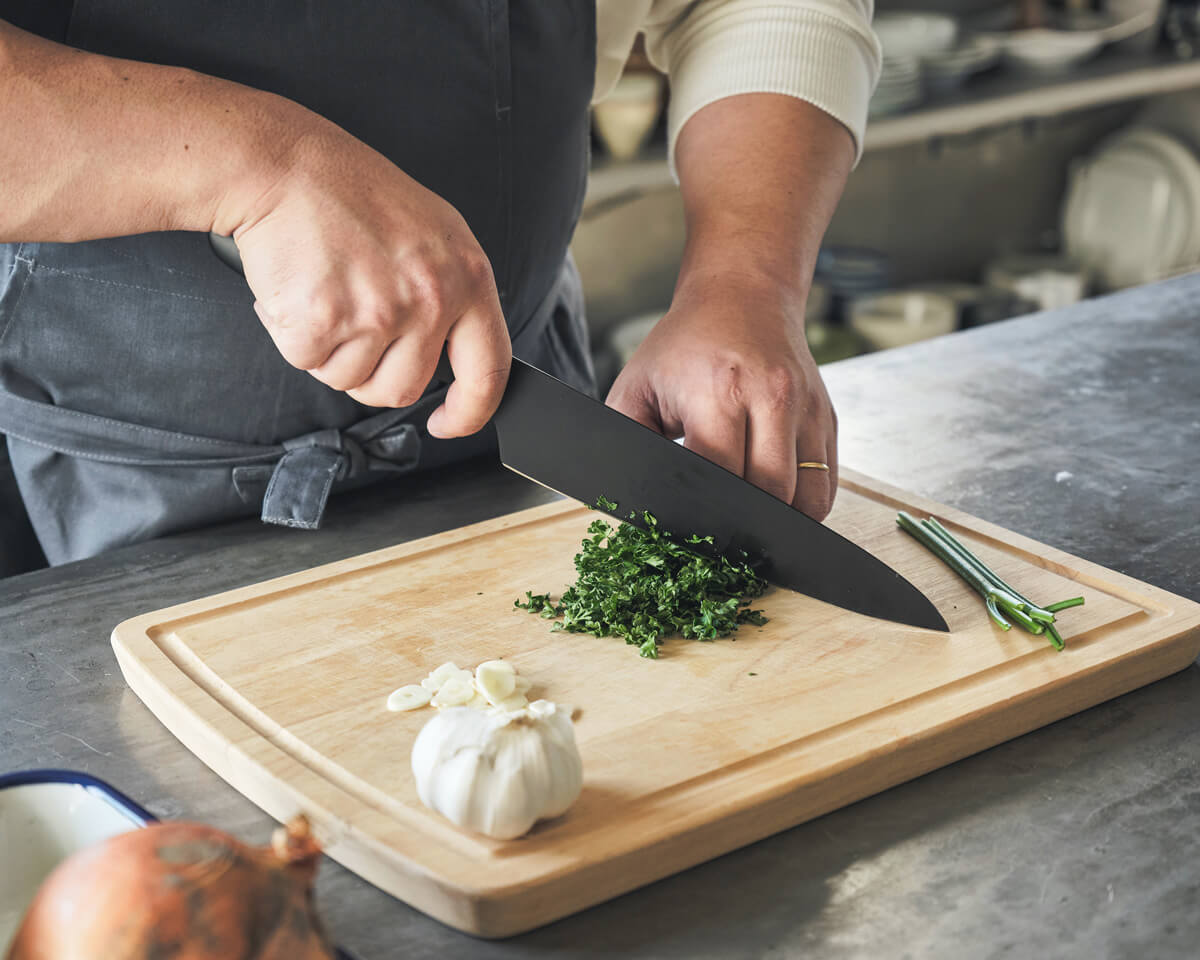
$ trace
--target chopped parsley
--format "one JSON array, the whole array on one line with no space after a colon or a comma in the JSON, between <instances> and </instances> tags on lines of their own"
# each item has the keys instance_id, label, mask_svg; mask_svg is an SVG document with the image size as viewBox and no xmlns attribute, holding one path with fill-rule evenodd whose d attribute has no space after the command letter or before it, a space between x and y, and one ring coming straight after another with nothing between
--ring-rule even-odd
<instances>
[{"instance_id":1,"label":"chopped parsley","mask_svg":"<svg viewBox=\"0 0 1200 960\"><path fill-rule=\"evenodd\" d=\"M750 602L764 592L768 585L745 561L736 563L721 556L708 556L683 547L666 537L651 514L642 513L645 529L623 522L615 528L605 520L593 520L574 560L578 577L555 604L549 594L525 593L526 600L515 600L514 606L556 621L551 630L623 637L627 644L636 645L642 657L656 658L662 639L675 634L688 639L710 640L731 635L743 623L766 624L762 611L750 609ZM690 537L687 542L694 545L713 544L713 537ZM601 497L597 506L614 511L618 504Z\"/></svg>"}]
</instances>

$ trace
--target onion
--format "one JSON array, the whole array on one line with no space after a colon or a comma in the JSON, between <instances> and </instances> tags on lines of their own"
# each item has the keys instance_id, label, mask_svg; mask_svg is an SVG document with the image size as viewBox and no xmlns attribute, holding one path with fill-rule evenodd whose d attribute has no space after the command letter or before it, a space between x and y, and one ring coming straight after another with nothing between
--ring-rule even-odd
<instances>
[{"instance_id":1,"label":"onion","mask_svg":"<svg viewBox=\"0 0 1200 960\"><path fill-rule=\"evenodd\" d=\"M270 848L251 847L210 826L184 822L163 822L121 834L76 853L59 865L40 887L8 953L7 960L143 960L150 958L195 960L333 960L334 955L314 908L312 887L320 851L306 818L300 815L275 832Z\"/></svg>"}]
</instances>

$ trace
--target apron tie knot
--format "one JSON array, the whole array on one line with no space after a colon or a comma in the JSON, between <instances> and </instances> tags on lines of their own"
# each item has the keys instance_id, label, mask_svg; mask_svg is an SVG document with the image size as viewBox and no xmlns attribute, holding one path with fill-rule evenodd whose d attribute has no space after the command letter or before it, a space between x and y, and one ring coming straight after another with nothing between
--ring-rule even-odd
<instances>
[{"instance_id":1,"label":"apron tie knot","mask_svg":"<svg viewBox=\"0 0 1200 960\"><path fill-rule=\"evenodd\" d=\"M324 429L282 442L284 453L271 472L262 503L262 521L302 529L315 529L319 527L333 483L360 477L368 471L406 472L415 468L420 460L421 440L417 427L409 422L397 422L399 411L391 411L356 424L346 430ZM253 478L236 470L234 480L240 492Z\"/></svg>"}]
</instances>

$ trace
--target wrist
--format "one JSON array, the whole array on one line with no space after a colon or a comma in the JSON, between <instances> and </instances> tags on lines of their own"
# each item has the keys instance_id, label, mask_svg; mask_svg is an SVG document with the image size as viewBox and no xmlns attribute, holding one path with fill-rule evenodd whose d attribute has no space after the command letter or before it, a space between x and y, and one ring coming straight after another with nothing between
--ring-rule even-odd
<instances>
[{"instance_id":1,"label":"wrist","mask_svg":"<svg viewBox=\"0 0 1200 960\"><path fill-rule=\"evenodd\" d=\"M715 289L738 294L754 301L768 298L788 309L798 306L801 314L811 286L815 253L810 257L799 251L782 251L778 245L729 232L718 242L705 243L696 238L689 239L676 285L676 297L704 295Z\"/></svg>"},{"instance_id":2,"label":"wrist","mask_svg":"<svg viewBox=\"0 0 1200 960\"><path fill-rule=\"evenodd\" d=\"M224 142L227 152L211 201L208 230L224 235L231 235L260 216L269 198L288 174L294 172L299 162L302 143L322 124L327 122L295 102L273 94L232 84L236 91L222 107L226 121Z\"/></svg>"}]
</instances>

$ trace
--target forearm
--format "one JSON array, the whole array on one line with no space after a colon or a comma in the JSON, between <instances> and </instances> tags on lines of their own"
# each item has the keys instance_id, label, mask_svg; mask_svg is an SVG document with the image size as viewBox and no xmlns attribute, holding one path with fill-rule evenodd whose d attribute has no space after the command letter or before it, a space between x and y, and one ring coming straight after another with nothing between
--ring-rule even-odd
<instances>
[{"instance_id":1,"label":"forearm","mask_svg":"<svg viewBox=\"0 0 1200 960\"><path fill-rule=\"evenodd\" d=\"M283 133L285 121L310 113L283 98L187 70L100 56L44 40L0 21L0 184L0 241L70 241L171 229L229 232L238 225L238 212L269 187L297 130Z\"/></svg>"},{"instance_id":2,"label":"forearm","mask_svg":"<svg viewBox=\"0 0 1200 960\"><path fill-rule=\"evenodd\" d=\"M679 281L680 287L714 278L735 277L772 284L785 294L806 297L820 244L841 195L855 156L854 142L848 130L823 111L795 97L773 94L746 94L718 100L694 114L681 131L675 151L687 222L687 241Z\"/></svg>"}]
</instances>

